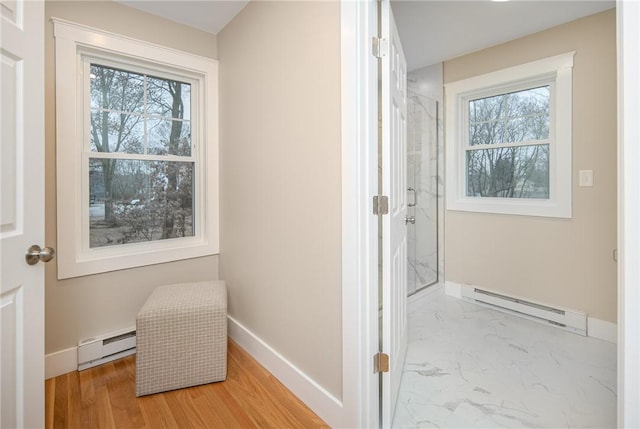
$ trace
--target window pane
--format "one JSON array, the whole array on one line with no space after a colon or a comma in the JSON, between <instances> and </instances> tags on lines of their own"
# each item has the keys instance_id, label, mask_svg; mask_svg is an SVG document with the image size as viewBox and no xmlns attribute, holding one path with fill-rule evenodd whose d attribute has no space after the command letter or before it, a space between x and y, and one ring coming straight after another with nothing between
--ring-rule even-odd
<instances>
[{"instance_id":1,"label":"window pane","mask_svg":"<svg viewBox=\"0 0 640 429\"><path fill-rule=\"evenodd\" d=\"M143 113L144 105L144 76L139 74L94 64L90 64L90 79L91 107L95 109L101 109L114 110L124 112L130 112Z\"/></svg>"},{"instance_id":2,"label":"window pane","mask_svg":"<svg viewBox=\"0 0 640 429\"><path fill-rule=\"evenodd\" d=\"M527 146L474 150L467 151L467 196L472 197L529 198L538 199L549 199L549 145L533 145Z\"/></svg>"},{"instance_id":3,"label":"window pane","mask_svg":"<svg viewBox=\"0 0 640 429\"><path fill-rule=\"evenodd\" d=\"M541 87L533 88L508 94L507 94L510 111L516 114L511 116L523 116L536 113L541 114L547 113L549 109L550 87L549 85Z\"/></svg>"},{"instance_id":4,"label":"window pane","mask_svg":"<svg viewBox=\"0 0 640 429\"><path fill-rule=\"evenodd\" d=\"M191 156L191 131L190 126L191 84L129 72L91 63L91 152L119 152L141 154Z\"/></svg>"},{"instance_id":5,"label":"window pane","mask_svg":"<svg viewBox=\"0 0 640 429\"><path fill-rule=\"evenodd\" d=\"M549 110L550 86L535 88L469 101L469 145L512 143L545 139L549 138Z\"/></svg>"},{"instance_id":6,"label":"window pane","mask_svg":"<svg viewBox=\"0 0 640 429\"><path fill-rule=\"evenodd\" d=\"M98 110L91 112L91 122L90 127L91 139L91 151L98 152L120 152L140 154L144 153L144 134L143 115L119 113Z\"/></svg>"},{"instance_id":7,"label":"window pane","mask_svg":"<svg viewBox=\"0 0 640 429\"><path fill-rule=\"evenodd\" d=\"M469 122L479 122L497 120L502 120L504 116L506 98L504 94L501 95L474 100L469 101Z\"/></svg>"},{"instance_id":8,"label":"window pane","mask_svg":"<svg viewBox=\"0 0 640 429\"><path fill-rule=\"evenodd\" d=\"M492 121L486 121L488 122L470 123L470 132L469 141L471 146L483 144L497 144L505 141L504 135L505 131L504 122Z\"/></svg>"},{"instance_id":9,"label":"window pane","mask_svg":"<svg viewBox=\"0 0 640 429\"><path fill-rule=\"evenodd\" d=\"M151 115L158 115L169 118L184 119L190 119L191 85L176 81L152 77L147 77L147 113Z\"/></svg>"},{"instance_id":10,"label":"window pane","mask_svg":"<svg viewBox=\"0 0 640 429\"><path fill-rule=\"evenodd\" d=\"M505 129L504 142L522 142L534 140L549 139L549 117L548 113L545 115L535 115L522 117L508 120Z\"/></svg>"},{"instance_id":11,"label":"window pane","mask_svg":"<svg viewBox=\"0 0 640 429\"><path fill-rule=\"evenodd\" d=\"M90 230L89 239L91 248L123 244L192 236L194 235L193 215L194 163L178 162L101 159L90 159L89 170L90 196Z\"/></svg>"},{"instance_id":12,"label":"window pane","mask_svg":"<svg viewBox=\"0 0 640 429\"><path fill-rule=\"evenodd\" d=\"M166 155L191 156L191 144L190 123L186 121L159 119L149 119L147 124L148 136L148 153L155 155Z\"/></svg>"}]
</instances>

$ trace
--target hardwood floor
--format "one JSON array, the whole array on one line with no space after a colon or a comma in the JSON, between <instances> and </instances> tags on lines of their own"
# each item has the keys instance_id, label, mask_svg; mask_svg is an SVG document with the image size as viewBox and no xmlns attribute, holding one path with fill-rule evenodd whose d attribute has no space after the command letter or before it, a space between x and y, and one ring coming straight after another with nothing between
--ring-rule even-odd
<instances>
[{"instance_id":1,"label":"hardwood floor","mask_svg":"<svg viewBox=\"0 0 640 429\"><path fill-rule=\"evenodd\" d=\"M228 351L228 372L226 381L135 398L135 355L80 372L72 372L45 381L45 415L47 428L123 428L297 428L328 428L325 423L233 341L229 340Z\"/></svg>"}]
</instances>

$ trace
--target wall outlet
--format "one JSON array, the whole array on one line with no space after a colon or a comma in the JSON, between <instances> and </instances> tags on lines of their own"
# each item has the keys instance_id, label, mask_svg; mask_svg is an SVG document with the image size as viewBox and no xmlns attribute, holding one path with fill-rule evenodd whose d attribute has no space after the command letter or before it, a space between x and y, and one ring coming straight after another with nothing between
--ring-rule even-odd
<instances>
[{"instance_id":1,"label":"wall outlet","mask_svg":"<svg viewBox=\"0 0 640 429\"><path fill-rule=\"evenodd\" d=\"M579 186L582 187L592 187L593 185L593 171L591 170L580 170L579 173Z\"/></svg>"}]
</instances>

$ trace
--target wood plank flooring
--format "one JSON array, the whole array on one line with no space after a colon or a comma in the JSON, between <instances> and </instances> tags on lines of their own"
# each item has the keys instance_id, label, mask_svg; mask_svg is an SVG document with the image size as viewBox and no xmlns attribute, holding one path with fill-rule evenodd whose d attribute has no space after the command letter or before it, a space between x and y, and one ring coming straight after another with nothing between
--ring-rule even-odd
<instances>
[{"instance_id":1,"label":"wood plank flooring","mask_svg":"<svg viewBox=\"0 0 640 429\"><path fill-rule=\"evenodd\" d=\"M45 381L45 410L46 428L84 428L91 429L114 428L122 429L131 428L261 428L328 428L323 421L233 341L229 339L228 350L228 372L226 381L135 398L135 355L80 372L72 372Z\"/></svg>"}]
</instances>

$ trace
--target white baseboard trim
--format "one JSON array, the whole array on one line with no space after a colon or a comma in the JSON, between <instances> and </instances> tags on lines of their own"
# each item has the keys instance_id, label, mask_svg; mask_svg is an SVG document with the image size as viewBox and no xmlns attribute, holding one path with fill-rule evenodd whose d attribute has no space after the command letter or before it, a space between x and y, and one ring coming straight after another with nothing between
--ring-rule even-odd
<instances>
[{"instance_id":1,"label":"white baseboard trim","mask_svg":"<svg viewBox=\"0 0 640 429\"><path fill-rule=\"evenodd\" d=\"M77 347L73 347L45 355L45 379L56 377L77 370L78 366L77 353Z\"/></svg>"},{"instance_id":2,"label":"white baseboard trim","mask_svg":"<svg viewBox=\"0 0 640 429\"><path fill-rule=\"evenodd\" d=\"M587 334L588 336L616 344L617 342L617 324L610 322L590 317L587 317Z\"/></svg>"},{"instance_id":3,"label":"white baseboard trim","mask_svg":"<svg viewBox=\"0 0 640 429\"><path fill-rule=\"evenodd\" d=\"M462 285L458 283L456 283L449 281L445 281L445 294L449 296L457 298L462 299Z\"/></svg>"},{"instance_id":4,"label":"white baseboard trim","mask_svg":"<svg viewBox=\"0 0 640 429\"><path fill-rule=\"evenodd\" d=\"M342 423L342 417L344 413L342 401L336 398L301 370L236 320L229 315L228 320L228 334L237 344L245 350L301 400L331 427L339 427Z\"/></svg>"},{"instance_id":5,"label":"white baseboard trim","mask_svg":"<svg viewBox=\"0 0 640 429\"><path fill-rule=\"evenodd\" d=\"M617 343L617 324L587 316L587 336L613 343ZM452 297L462 299L462 284L450 281L445 281L445 294Z\"/></svg>"}]
</instances>

